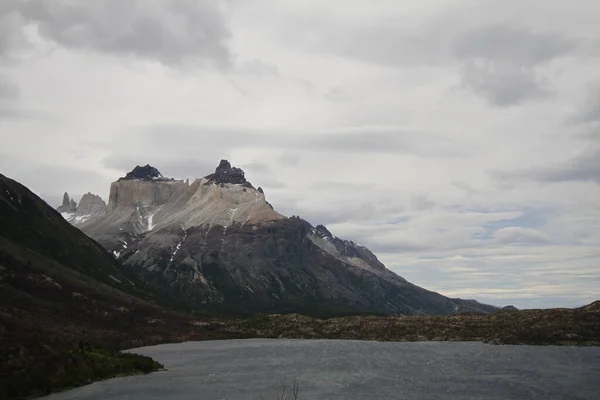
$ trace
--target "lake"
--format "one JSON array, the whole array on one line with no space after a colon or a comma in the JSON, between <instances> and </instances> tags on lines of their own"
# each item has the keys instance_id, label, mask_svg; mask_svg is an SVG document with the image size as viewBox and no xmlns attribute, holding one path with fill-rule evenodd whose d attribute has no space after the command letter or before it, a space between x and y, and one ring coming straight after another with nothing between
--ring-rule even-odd
<instances>
[{"instance_id":1,"label":"lake","mask_svg":"<svg viewBox=\"0 0 600 400\"><path fill-rule=\"evenodd\" d=\"M600 400L600 347L496 346L473 342L386 342L331 340L286 340L252 339L179 343L140 348L130 351L150 356L164 364L168 370L148 375L113 379L47 397L53 400L142 400L165 399L192 400L228 400L277 399L283 380L289 385L298 382L300 399L313 400L329 399L399 399L403 400L498 399L585 399Z\"/></svg>"}]
</instances>

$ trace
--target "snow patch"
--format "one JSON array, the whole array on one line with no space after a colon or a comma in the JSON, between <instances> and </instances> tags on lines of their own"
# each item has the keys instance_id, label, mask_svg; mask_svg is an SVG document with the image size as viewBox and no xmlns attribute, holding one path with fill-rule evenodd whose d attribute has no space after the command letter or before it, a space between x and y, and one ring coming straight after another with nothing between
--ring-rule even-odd
<instances>
[{"instance_id":1,"label":"snow patch","mask_svg":"<svg viewBox=\"0 0 600 400\"><path fill-rule=\"evenodd\" d=\"M117 252L116 250L112 252L114 253L112 254L116 257L114 258L118 258L120 256L121 252Z\"/></svg>"},{"instance_id":2,"label":"snow patch","mask_svg":"<svg viewBox=\"0 0 600 400\"><path fill-rule=\"evenodd\" d=\"M182 243L186 240L187 236L187 231L186 233L185 231L184 236L181 241L177 244L175 249L169 261L169 263L170 265L173 261L177 253L181 247Z\"/></svg>"},{"instance_id":3,"label":"snow patch","mask_svg":"<svg viewBox=\"0 0 600 400\"><path fill-rule=\"evenodd\" d=\"M110 278L119 283L122 283L122 281L112 275L109 275Z\"/></svg>"},{"instance_id":4,"label":"snow patch","mask_svg":"<svg viewBox=\"0 0 600 400\"><path fill-rule=\"evenodd\" d=\"M154 221L154 217L164 206L165 205L161 206L153 213L148 216L148 228L147 226L148 231L150 231L154 229L155 225Z\"/></svg>"},{"instance_id":5,"label":"snow patch","mask_svg":"<svg viewBox=\"0 0 600 400\"><path fill-rule=\"evenodd\" d=\"M73 221L76 223L83 223L87 221L91 216L91 214L86 214L88 215L75 216L77 217L72 218L72 222Z\"/></svg>"},{"instance_id":6,"label":"snow patch","mask_svg":"<svg viewBox=\"0 0 600 400\"><path fill-rule=\"evenodd\" d=\"M71 221L73 219L74 213L60 212L61 216L67 221Z\"/></svg>"}]
</instances>

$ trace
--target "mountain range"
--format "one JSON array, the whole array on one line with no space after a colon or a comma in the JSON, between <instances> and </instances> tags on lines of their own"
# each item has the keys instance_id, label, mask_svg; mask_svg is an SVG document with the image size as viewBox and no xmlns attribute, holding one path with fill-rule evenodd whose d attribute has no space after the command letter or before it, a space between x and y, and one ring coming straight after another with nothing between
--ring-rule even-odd
<instances>
[{"instance_id":1,"label":"mountain range","mask_svg":"<svg viewBox=\"0 0 600 400\"><path fill-rule=\"evenodd\" d=\"M252 185L246 178L244 171L231 165L227 160L221 160L214 173L192 181L167 178L151 165L139 166L111 184L108 202L91 193L84 194L77 206L66 192L62 204L58 209L66 220L95 240L117 259L125 272L138 278L171 301L192 309L240 313L281 313L296 312L321 316L360 313L391 315L445 315L466 311L488 313L499 309L473 300L452 299L412 284L385 267L370 250L351 241L336 237L323 225L314 226L297 216L287 217L277 212L267 200L263 189Z\"/></svg>"}]
</instances>

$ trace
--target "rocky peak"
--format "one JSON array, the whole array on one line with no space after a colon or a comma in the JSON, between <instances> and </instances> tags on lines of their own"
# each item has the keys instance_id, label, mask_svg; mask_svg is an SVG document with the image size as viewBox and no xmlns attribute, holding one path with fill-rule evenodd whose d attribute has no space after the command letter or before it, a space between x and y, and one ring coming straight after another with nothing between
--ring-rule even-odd
<instances>
[{"instance_id":1,"label":"rocky peak","mask_svg":"<svg viewBox=\"0 0 600 400\"><path fill-rule=\"evenodd\" d=\"M90 215L95 214L103 210L107 206L103 199L99 196L89 192L83 195L77 207L77 214L84 215Z\"/></svg>"},{"instance_id":2,"label":"rocky peak","mask_svg":"<svg viewBox=\"0 0 600 400\"><path fill-rule=\"evenodd\" d=\"M245 187L253 188L250 182L245 179L245 174L243 170L236 167L232 167L230 163L226 160L222 159L216 169L214 173L207 176L205 178L214 183L219 184L239 184Z\"/></svg>"},{"instance_id":3,"label":"rocky peak","mask_svg":"<svg viewBox=\"0 0 600 400\"><path fill-rule=\"evenodd\" d=\"M118 181L129 180L144 180L148 181L159 180L167 180L169 179L164 177L156 168L151 166L148 164L144 166L136 166L131 172L127 173L125 177L119 178Z\"/></svg>"},{"instance_id":4,"label":"rocky peak","mask_svg":"<svg viewBox=\"0 0 600 400\"><path fill-rule=\"evenodd\" d=\"M332 239L333 237L332 233L323 225L317 225L315 228L316 234L322 238L328 237L326 238Z\"/></svg>"},{"instance_id":5,"label":"rocky peak","mask_svg":"<svg viewBox=\"0 0 600 400\"><path fill-rule=\"evenodd\" d=\"M71 200L69 195L66 191L63 196L63 200L62 205L57 208L57 212L58 211L62 213L73 213L75 212L77 207L77 203L72 199Z\"/></svg>"}]
</instances>

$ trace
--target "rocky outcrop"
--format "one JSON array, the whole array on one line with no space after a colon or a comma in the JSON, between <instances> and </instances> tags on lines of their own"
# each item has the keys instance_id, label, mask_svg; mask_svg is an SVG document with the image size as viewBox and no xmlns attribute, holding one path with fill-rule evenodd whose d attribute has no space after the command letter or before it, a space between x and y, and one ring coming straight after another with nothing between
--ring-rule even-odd
<instances>
[{"instance_id":1,"label":"rocky outcrop","mask_svg":"<svg viewBox=\"0 0 600 400\"><path fill-rule=\"evenodd\" d=\"M108 206L93 218L74 224L101 244L120 261L128 272L140 277L172 301L182 303L187 307L240 312L298 312L336 315L351 312L412 315L451 314L458 311L489 312L497 309L476 302L449 298L416 286L389 270L366 247L336 237L323 225L314 226L299 217L288 218L276 212L266 199L263 191L252 186L241 169L234 167L226 160L222 160L214 173L191 183L164 178L156 169L138 167L111 186Z\"/></svg>"},{"instance_id":2,"label":"rocky outcrop","mask_svg":"<svg viewBox=\"0 0 600 400\"><path fill-rule=\"evenodd\" d=\"M221 160L220 163L213 174L211 174L205 177L208 181L218 184L238 184L248 188L252 188L251 183L246 180L244 171L240 168L232 167L230 163L226 160Z\"/></svg>"},{"instance_id":3,"label":"rocky outcrop","mask_svg":"<svg viewBox=\"0 0 600 400\"><path fill-rule=\"evenodd\" d=\"M136 166L131 172L127 173L125 177L119 178L118 181L131 180L145 180L149 181L164 180L173 180L164 177L156 168L151 166L148 164L145 166Z\"/></svg>"},{"instance_id":4,"label":"rocky outcrop","mask_svg":"<svg viewBox=\"0 0 600 400\"><path fill-rule=\"evenodd\" d=\"M62 204L57 209L58 212L68 214L75 213L77 207L77 203L73 200L72 200L67 192L65 192L63 198Z\"/></svg>"}]
</instances>

